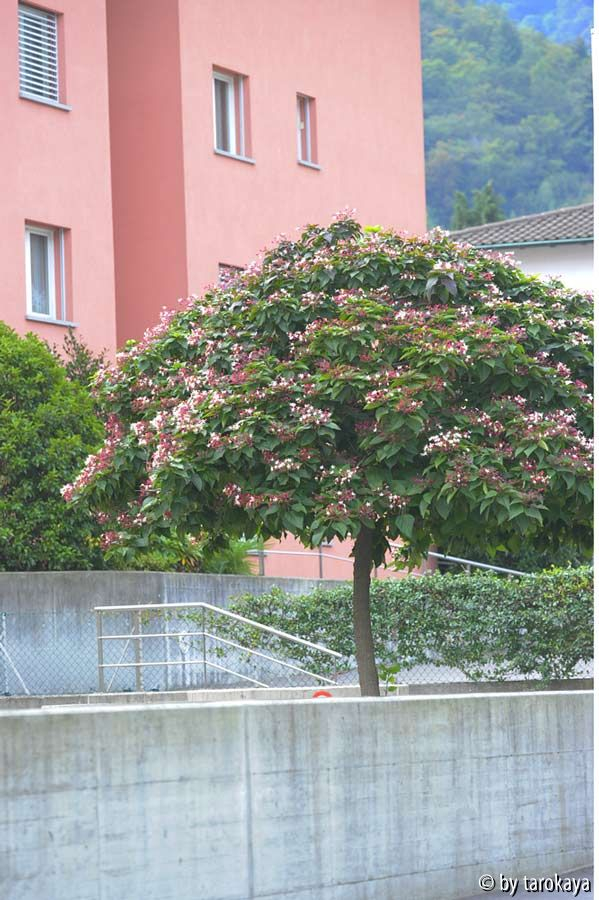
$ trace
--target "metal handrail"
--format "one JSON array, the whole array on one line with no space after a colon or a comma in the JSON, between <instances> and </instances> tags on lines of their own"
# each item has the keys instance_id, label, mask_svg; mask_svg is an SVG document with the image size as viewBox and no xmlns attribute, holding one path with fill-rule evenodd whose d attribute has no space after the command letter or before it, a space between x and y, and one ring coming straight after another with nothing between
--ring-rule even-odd
<instances>
[{"instance_id":1,"label":"metal handrail","mask_svg":"<svg viewBox=\"0 0 599 900\"><path fill-rule=\"evenodd\" d=\"M240 615L204 602L203 601L169 604L123 605L93 607L96 613L129 611L128 612L138 611L142 612L150 610L158 610L162 612L182 608L202 608L214 613L228 617L257 629L326 654L339 659L343 658L342 654L325 647L252 620ZM104 640L110 636L100 635L97 640Z\"/></svg>"},{"instance_id":2,"label":"metal handrail","mask_svg":"<svg viewBox=\"0 0 599 900\"><path fill-rule=\"evenodd\" d=\"M475 561L438 553L433 551L428 551L426 556L431 556L437 559L466 565L513 575L523 576L532 573L526 573L521 571L485 563Z\"/></svg>"},{"instance_id":3,"label":"metal handrail","mask_svg":"<svg viewBox=\"0 0 599 900\"><path fill-rule=\"evenodd\" d=\"M142 640L146 638L157 638L178 639L182 637L207 637L248 653L262 658L329 684L336 685L335 681L324 676L318 675L302 668L236 642L226 639L207 631L180 631L167 633L164 632L114 635L103 635L101 640ZM121 665L120 662L115 664L100 664L98 668L116 668L133 667L134 663ZM155 665L181 665L179 661L174 662L144 663L144 666ZM186 661L188 665L193 661Z\"/></svg>"},{"instance_id":4,"label":"metal handrail","mask_svg":"<svg viewBox=\"0 0 599 900\"><path fill-rule=\"evenodd\" d=\"M316 679L332 685L336 685L336 681L328 678L324 676L318 675L302 668L269 655L221 637L204 631L205 636L243 651L257 656Z\"/></svg>"},{"instance_id":5,"label":"metal handrail","mask_svg":"<svg viewBox=\"0 0 599 900\"><path fill-rule=\"evenodd\" d=\"M517 570L444 554L441 554L434 551L427 551L427 557L431 556L437 559L449 562L466 565L502 573L521 576L531 574ZM263 555L287 555L319 558L321 554L309 551L292 551L268 550L249 550L247 555L259 557ZM335 560L353 564L353 559L349 557L343 557L327 553L321 558L331 560ZM411 572L411 576L423 577L425 573L417 572ZM390 542L390 547L394 549L400 549L401 545Z\"/></svg>"},{"instance_id":6,"label":"metal handrail","mask_svg":"<svg viewBox=\"0 0 599 900\"><path fill-rule=\"evenodd\" d=\"M206 665L236 676L266 689L268 685L250 677L237 672L210 661L201 659L202 660L186 660L184 665ZM116 664L105 663L97 665L99 669L112 668L135 668L141 665L144 667L180 666L182 662L176 661L172 661L168 662L164 661L152 662L151 661L140 663L114 663Z\"/></svg>"},{"instance_id":7,"label":"metal handrail","mask_svg":"<svg viewBox=\"0 0 599 900\"><path fill-rule=\"evenodd\" d=\"M205 602L199 601L168 604L122 605L93 607L96 617L96 634L98 653L98 671L100 692L105 692L105 669L115 669L108 688L112 686L117 670L123 668L135 669L136 690L144 690L143 672L146 667L165 667L167 674L170 666L204 665L204 679L207 667L217 669L264 688L269 686L249 676L209 661L206 655L206 638L228 645L250 655L256 656L308 676L322 683L335 685L336 681L256 650L206 631L205 617L207 612L227 617L259 631L273 635L292 644L303 646L333 658L335 674L338 659L343 659L342 654L321 645L290 634ZM143 632L142 614L151 611L163 615L177 609L188 609L201 610L203 621L202 630L178 632ZM169 660L169 641L184 637L197 637L203 639L202 659L186 659L182 662ZM103 614L127 612L136 624L130 634L103 634ZM144 661L142 652L143 642L145 638L162 638L166 640L167 660L153 661ZM105 663L104 658L104 647L105 641L125 640L125 647L117 663ZM123 663L123 658L127 648L132 641L135 653L135 661Z\"/></svg>"},{"instance_id":8,"label":"metal handrail","mask_svg":"<svg viewBox=\"0 0 599 900\"><path fill-rule=\"evenodd\" d=\"M259 557L262 555L285 555L319 557L320 553L314 553L310 551L294 551L262 550L249 550L246 555ZM324 559L333 560L337 560L345 562L353 563L353 559L349 557L343 557L327 553L324 557Z\"/></svg>"}]
</instances>

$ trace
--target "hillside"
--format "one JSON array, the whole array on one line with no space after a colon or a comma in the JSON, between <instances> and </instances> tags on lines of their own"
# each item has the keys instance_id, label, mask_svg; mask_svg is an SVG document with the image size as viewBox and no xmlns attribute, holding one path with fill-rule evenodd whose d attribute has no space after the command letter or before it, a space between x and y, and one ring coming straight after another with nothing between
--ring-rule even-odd
<instances>
[{"instance_id":1,"label":"hillside","mask_svg":"<svg viewBox=\"0 0 599 900\"><path fill-rule=\"evenodd\" d=\"M592 200L592 108L590 51L584 40L562 45L531 29L519 27L510 19L506 11L495 4L481 4L471 0L422 0L421 7L428 210L430 224L449 226L455 191L462 191L469 197L491 179L502 198L505 216L519 215ZM534 6L533 0L521 0L519 7Z\"/></svg>"},{"instance_id":2,"label":"hillside","mask_svg":"<svg viewBox=\"0 0 599 900\"><path fill-rule=\"evenodd\" d=\"M505 9L511 19L524 26L536 29L557 42L566 42L575 40L579 38L589 39L593 16L593 5L592 0L478 0L482 3L496 2Z\"/></svg>"}]
</instances>

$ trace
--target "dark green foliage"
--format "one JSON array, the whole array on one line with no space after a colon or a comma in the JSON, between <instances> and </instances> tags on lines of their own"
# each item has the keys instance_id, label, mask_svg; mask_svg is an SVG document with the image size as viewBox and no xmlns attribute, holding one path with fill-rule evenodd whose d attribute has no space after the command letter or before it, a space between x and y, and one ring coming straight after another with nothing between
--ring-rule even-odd
<instances>
[{"instance_id":1,"label":"dark green foliage","mask_svg":"<svg viewBox=\"0 0 599 900\"><path fill-rule=\"evenodd\" d=\"M0 322L0 570L84 569L102 566L101 556L94 543L91 521L84 510L66 507L59 490L79 470L87 455L101 443L104 430L94 414L92 400L80 386L69 381L63 368L46 345L32 334L23 338Z\"/></svg>"},{"instance_id":2,"label":"dark green foliage","mask_svg":"<svg viewBox=\"0 0 599 900\"><path fill-rule=\"evenodd\" d=\"M505 217L522 215L592 200L592 109L590 48L581 40L572 44L558 44L530 28L519 28L497 4L481 5L473 0L423 0L421 6L428 205L430 224L449 225L456 190L469 195L492 179L496 189L505 199Z\"/></svg>"},{"instance_id":3,"label":"dark green foliage","mask_svg":"<svg viewBox=\"0 0 599 900\"><path fill-rule=\"evenodd\" d=\"M472 206L469 205L466 195L458 190L455 195L453 212L450 228L456 230L498 221L504 218L502 206L503 200L494 190L492 181L488 181L482 189L473 191Z\"/></svg>"},{"instance_id":4,"label":"dark green foliage","mask_svg":"<svg viewBox=\"0 0 599 900\"><path fill-rule=\"evenodd\" d=\"M563 540L558 546L552 548L547 546L536 547L529 545L524 546L516 553L501 551L491 554L482 552L477 554L477 561L513 569L527 573L534 573L554 567L575 567L587 564L592 557L592 548L588 546L584 548L574 546ZM467 556L471 551L466 545L461 549L459 539L454 542L452 555ZM456 571L456 566L449 566L449 571Z\"/></svg>"},{"instance_id":5,"label":"dark green foliage","mask_svg":"<svg viewBox=\"0 0 599 900\"><path fill-rule=\"evenodd\" d=\"M169 534L155 537L150 549L139 549L134 555L122 553L122 548L111 548L105 553L107 565L111 568L125 570L157 571L249 575L255 574L256 567L247 552L262 548L262 542L257 540L223 538L219 546L205 537L195 538L190 535L178 536L174 529Z\"/></svg>"},{"instance_id":6,"label":"dark green foliage","mask_svg":"<svg viewBox=\"0 0 599 900\"><path fill-rule=\"evenodd\" d=\"M73 328L69 326L61 348L54 346L52 351L59 362L64 367L69 380L76 382L89 389L93 378L99 369L107 363L105 352L95 354L82 340L78 338Z\"/></svg>"},{"instance_id":7,"label":"dark green foliage","mask_svg":"<svg viewBox=\"0 0 599 900\"><path fill-rule=\"evenodd\" d=\"M372 621L378 667L383 676L392 672L400 682L402 671L418 664L455 667L473 679L498 680L514 675L537 676L544 680L572 677L578 663L593 659L592 621L593 617L592 569L588 566L575 569L552 570L535 576L509 579L491 575L438 575L374 581L371 588ZM277 589L260 596L245 595L234 602L231 610L259 622L324 645L343 654L349 664L354 653L351 586L344 583L332 590L320 589L308 595L288 595ZM264 636L248 627L241 642L259 646ZM304 665L312 665L311 650L299 657Z\"/></svg>"}]
</instances>

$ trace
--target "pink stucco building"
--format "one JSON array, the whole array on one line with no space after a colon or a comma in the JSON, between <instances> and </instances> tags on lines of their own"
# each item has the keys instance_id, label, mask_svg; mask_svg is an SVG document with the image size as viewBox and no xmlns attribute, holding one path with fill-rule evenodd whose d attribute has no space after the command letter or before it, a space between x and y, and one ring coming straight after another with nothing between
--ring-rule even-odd
<instances>
[{"instance_id":1,"label":"pink stucco building","mask_svg":"<svg viewBox=\"0 0 599 900\"><path fill-rule=\"evenodd\" d=\"M46 3L0 0L0 191L3 213L0 223L1 318L19 331L35 330L52 344L60 344L69 322L92 348L110 351L155 323L162 308L191 293L199 293L230 267L242 267L277 235L313 222L326 222L341 208L354 207L361 221L420 232L425 228L424 160L418 0L250 0L50 0ZM269 560L269 572L313 574L320 563L289 557L284 562ZM347 577L348 563L325 563L327 577ZM333 547L328 554L347 556L347 548Z\"/></svg>"},{"instance_id":2,"label":"pink stucco building","mask_svg":"<svg viewBox=\"0 0 599 900\"><path fill-rule=\"evenodd\" d=\"M421 231L425 226L424 171L418 0L371 0L354 4L343 0L200 0L108 0L108 48L118 337L120 342L156 321L160 308L179 296L199 292L218 277L220 266L243 266L276 235L311 222L326 221L341 207L355 207L362 221Z\"/></svg>"},{"instance_id":3,"label":"pink stucco building","mask_svg":"<svg viewBox=\"0 0 599 900\"><path fill-rule=\"evenodd\" d=\"M20 332L34 330L51 343L60 345L68 322L76 324L77 330L93 347L115 349L116 323L107 62L106 0L61 0L56 9L0 0L0 117L2 136L0 143L0 318Z\"/></svg>"}]
</instances>

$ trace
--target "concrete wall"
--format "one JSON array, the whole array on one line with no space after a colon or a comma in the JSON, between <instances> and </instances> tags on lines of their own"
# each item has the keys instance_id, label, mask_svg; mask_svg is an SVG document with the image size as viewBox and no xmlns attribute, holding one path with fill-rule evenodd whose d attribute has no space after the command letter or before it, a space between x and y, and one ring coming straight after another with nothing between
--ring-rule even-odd
<instances>
[{"instance_id":1,"label":"concrete wall","mask_svg":"<svg viewBox=\"0 0 599 900\"><path fill-rule=\"evenodd\" d=\"M0 610L9 613L28 613L33 612L54 613L75 612L87 615L95 606L203 601L218 606L226 605L227 599L246 593L262 594L277 586L289 593L310 593L318 584L333 587L339 583L300 578L274 578L254 576L102 571L70 572L0 573Z\"/></svg>"},{"instance_id":2,"label":"concrete wall","mask_svg":"<svg viewBox=\"0 0 599 900\"><path fill-rule=\"evenodd\" d=\"M101 897L134 900L276 900L450 900L475 893L480 874L545 875L581 867L591 862L592 806L591 766L592 698L590 693L455 696L451 697L153 706L0 713L0 806L4 813L0 831L0 895L6 900L97 900Z\"/></svg>"}]
</instances>

